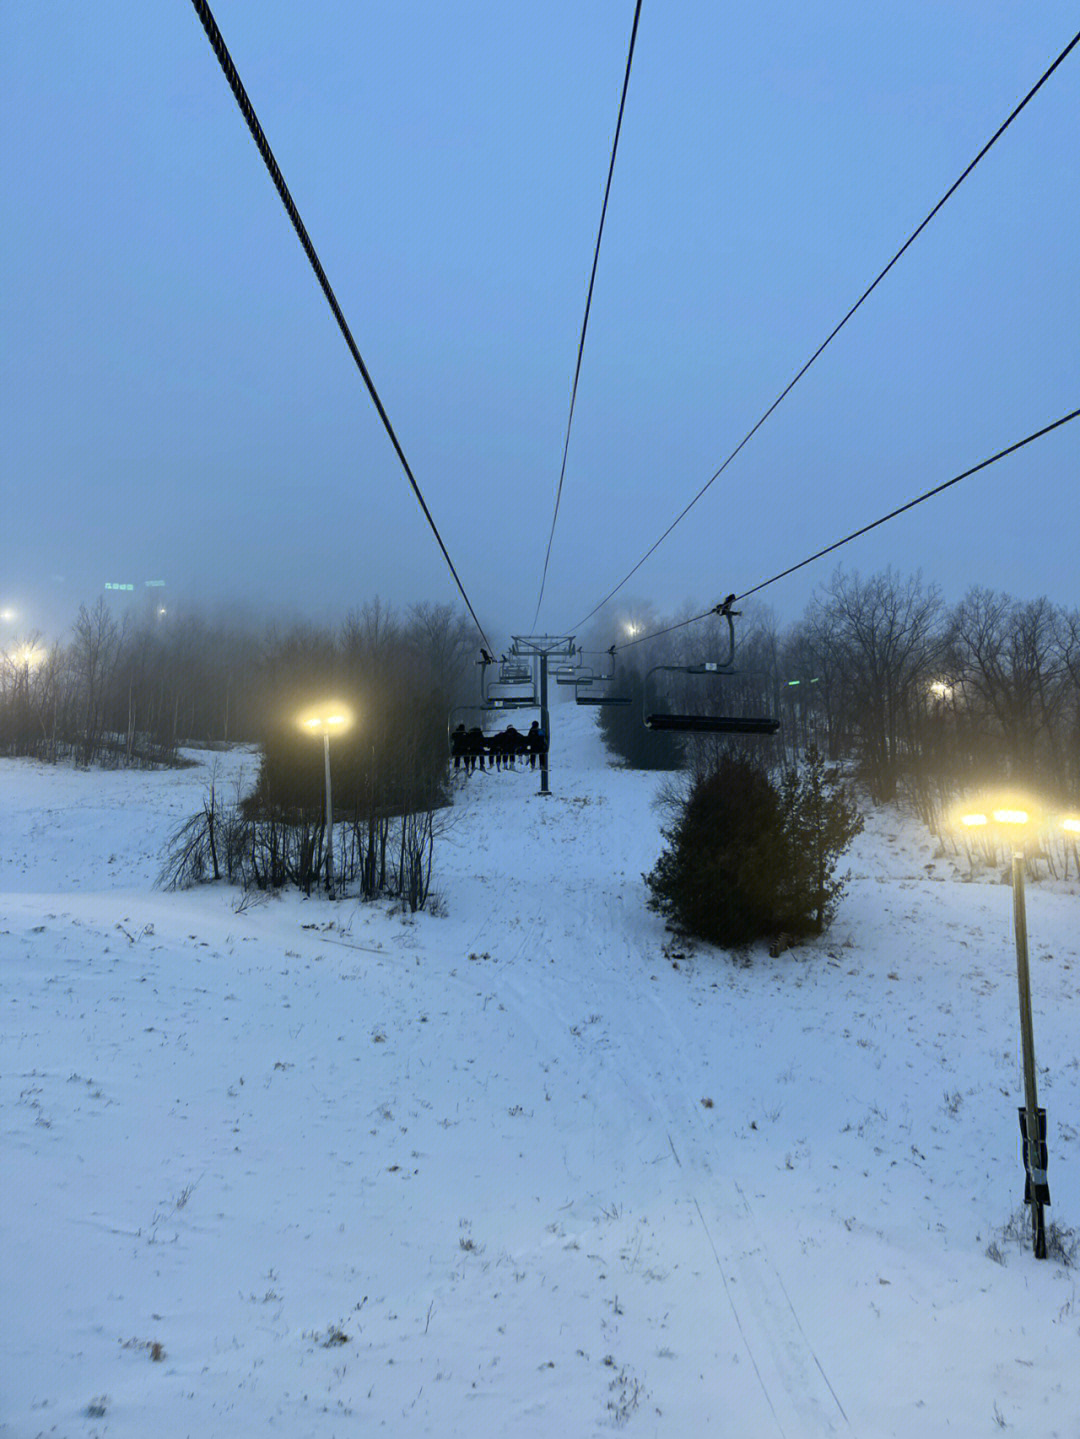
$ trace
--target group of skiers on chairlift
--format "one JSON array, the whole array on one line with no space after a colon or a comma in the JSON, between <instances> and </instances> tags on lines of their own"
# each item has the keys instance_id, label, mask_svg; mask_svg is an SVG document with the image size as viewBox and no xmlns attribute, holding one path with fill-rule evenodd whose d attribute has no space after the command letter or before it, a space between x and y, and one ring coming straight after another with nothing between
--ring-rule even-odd
<instances>
[{"instance_id":1,"label":"group of skiers on chairlift","mask_svg":"<svg viewBox=\"0 0 1080 1439\"><path fill-rule=\"evenodd\" d=\"M492 770L516 768L516 759L528 757L530 768L535 768L537 763L547 751L547 741L537 721L533 721L527 734L522 734L511 724L501 733L486 735L478 725L468 730L461 722L451 733L451 750L454 771L464 768L466 775L472 774L477 767L483 772L488 761Z\"/></svg>"}]
</instances>

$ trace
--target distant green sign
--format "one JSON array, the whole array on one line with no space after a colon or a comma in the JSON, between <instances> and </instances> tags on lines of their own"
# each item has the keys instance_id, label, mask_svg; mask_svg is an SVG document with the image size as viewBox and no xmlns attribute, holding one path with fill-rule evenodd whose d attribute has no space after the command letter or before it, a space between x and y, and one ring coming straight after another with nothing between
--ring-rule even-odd
<instances>
[{"instance_id":1,"label":"distant green sign","mask_svg":"<svg viewBox=\"0 0 1080 1439\"><path fill-rule=\"evenodd\" d=\"M121 591L134 591L134 584L128 583L120 583L106 582L104 587L106 590Z\"/></svg>"}]
</instances>

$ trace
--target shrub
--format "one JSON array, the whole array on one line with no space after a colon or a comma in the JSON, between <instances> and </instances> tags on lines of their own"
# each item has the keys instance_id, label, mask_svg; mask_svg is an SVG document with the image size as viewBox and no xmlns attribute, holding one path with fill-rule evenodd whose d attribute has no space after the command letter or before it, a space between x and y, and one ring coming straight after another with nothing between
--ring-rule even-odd
<instances>
[{"instance_id":1,"label":"shrub","mask_svg":"<svg viewBox=\"0 0 1080 1439\"><path fill-rule=\"evenodd\" d=\"M741 948L757 940L782 934L795 937L821 933L831 920L843 890L843 879L835 876L837 860L863 826L848 793L827 781L821 756L811 749L801 771L788 770L778 788L760 768L742 756L720 756L714 768L696 778L665 837L670 843L645 881L651 892L650 907L668 917L682 931L723 947Z\"/></svg>"}]
</instances>

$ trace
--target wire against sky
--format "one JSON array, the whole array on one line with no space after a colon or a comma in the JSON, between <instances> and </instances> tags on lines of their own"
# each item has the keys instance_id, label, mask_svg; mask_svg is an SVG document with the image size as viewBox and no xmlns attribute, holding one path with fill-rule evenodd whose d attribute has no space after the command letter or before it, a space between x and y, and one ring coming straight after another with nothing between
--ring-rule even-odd
<instances>
[{"instance_id":1,"label":"wire against sky","mask_svg":"<svg viewBox=\"0 0 1080 1439\"><path fill-rule=\"evenodd\" d=\"M974 474L986 468L1080 416L1080 407L1007 447L952 478L928 490L885 515L861 527L786 569L698 615L646 635L631 639L612 648L622 650L686 627L712 615L722 613L726 606L744 600L902 514Z\"/></svg>"},{"instance_id":2,"label":"wire against sky","mask_svg":"<svg viewBox=\"0 0 1080 1439\"><path fill-rule=\"evenodd\" d=\"M205 0L191 0L244 118L307 256L407 478L486 650L492 649L448 552L366 366L291 195L216 22Z\"/></svg>"},{"instance_id":3,"label":"wire against sky","mask_svg":"<svg viewBox=\"0 0 1080 1439\"><path fill-rule=\"evenodd\" d=\"M666 529L619 582L571 629L578 630L613 598L668 537L768 419L887 274L1040 89L1080 41L1079 31L1049 66L871 283L734 449Z\"/></svg>"},{"instance_id":4,"label":"wire against sky","mask_svg":"<svg viewBox=\"0 0 1080 1439\"><path fill-rule=\"evenodd\" d=\"M642 2L637 0L629 45L623 85L603 201L578 348L560 472L551 527L548 538L538 599L532 627L536 627L543 598L556 522L558 515L567 462L568 450L593 292L603 232L628 88Z\"/></svg>"}]
</instances>

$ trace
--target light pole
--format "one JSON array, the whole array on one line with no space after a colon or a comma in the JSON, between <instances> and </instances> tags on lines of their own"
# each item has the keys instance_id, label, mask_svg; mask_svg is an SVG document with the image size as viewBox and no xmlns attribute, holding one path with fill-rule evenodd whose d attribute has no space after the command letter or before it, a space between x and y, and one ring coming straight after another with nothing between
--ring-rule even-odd
<instances>
[{"instance_id":1,"label":"light pole","mask_svg":"<svg viewBox=\"0 0 1080 1439\"><path fill-rule=\"evenodd\" d=\"M324 751L325 779L326 875L327 894L331 900L335 899L334 857L333 852L333 819L330 753L330 733L341 733L347 727L349 720L346 714L335 708L334 712L317 714L302 719L301 723L308 731L322 735Z\"/></svg>"},{"instance_id":2,"label":"light pole","mask_svg":"<svg viewBox=\"0 0 1080 1439\"><path fill-rule=\"evenodd\" d=\"M1034 1256L1038 1259L1046 1259L1044 1207L1050 1203L1047 1175L1046 1112L1038 1107L1036 1066L1034 1051L1025 896L1025 836L1032 818L1026 810L1001 808L987 813L969 813L962 816L962 822L966 827L997 833L1009 839L1012 847L1012 888L1025 1103L1019 1111L1025 1179L1024 1203L1031 1205Z\"/></svg>"}]
</instances>

